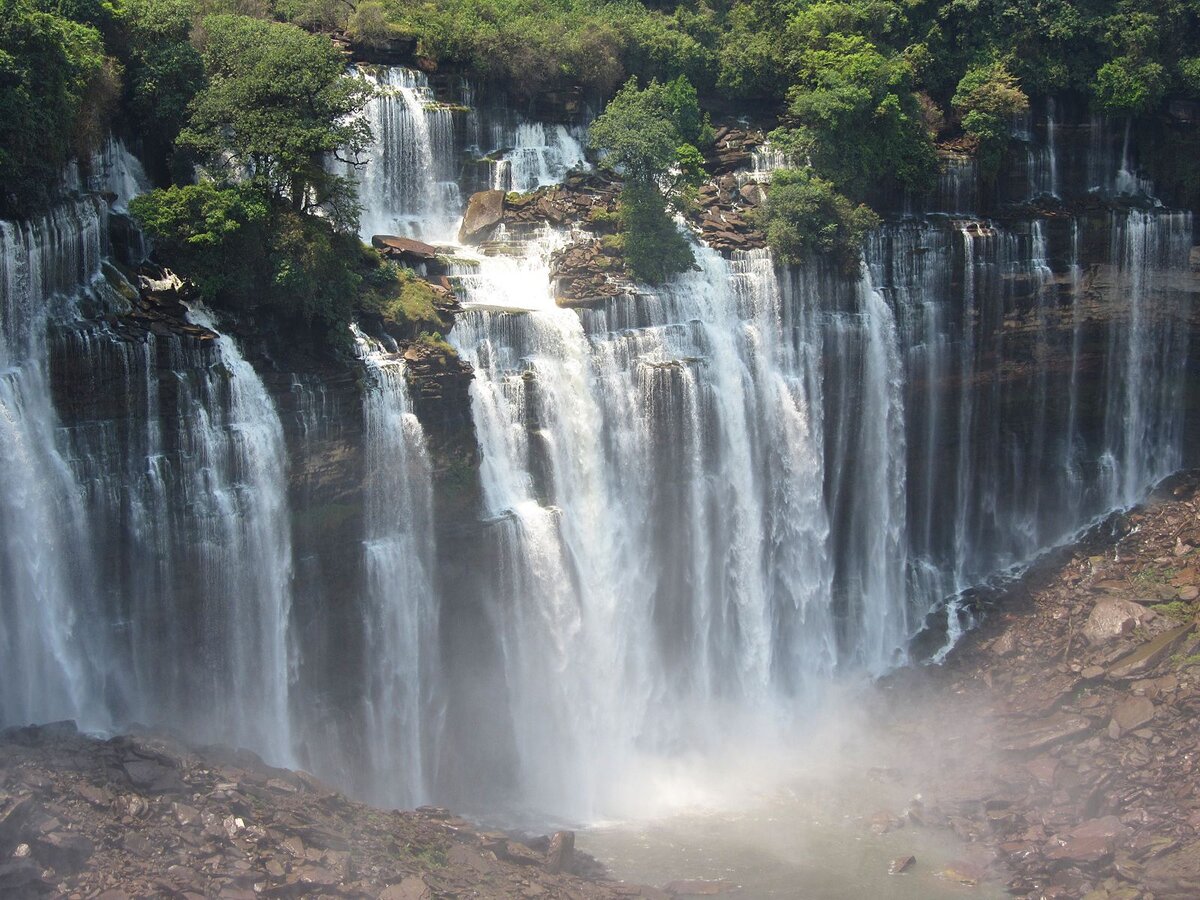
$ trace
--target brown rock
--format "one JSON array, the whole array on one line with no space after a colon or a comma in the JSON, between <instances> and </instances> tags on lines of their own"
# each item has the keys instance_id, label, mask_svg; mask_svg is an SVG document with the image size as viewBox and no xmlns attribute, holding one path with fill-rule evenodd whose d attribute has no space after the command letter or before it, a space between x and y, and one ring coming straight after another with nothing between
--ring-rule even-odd
<instances>
[{"instance_id":1,"label":"brown rock","mask_svg":"<svg viewBox=\"0 0 1200 900\"><path fill-rule=\"evenodd\" d=\"M1113 708L1111 725L1116 725L1119 734L1135 730L1153 719L1155 714L1155 704L1145 696L1132 696L1120 702Z\"/></svg>"},{"instance_id":2,"label":"brown rock","mask_svg":"<svg viewBox=\"0 0 1200 900\"><path fill-rule=\"evenodd\" d=\"M900 874L906 872L914 866L916 862L915 856L909 855L893 859L890 863L888 870L889 874L894 875Z\"/></svg>"},{"instance_id":3,"label":"brown rock","mask_svg":"<svg viewBox=\"0 0 1200 900\"><path fill-rule=\"evenodd\" d=\"M1094 646L1132 632L1139 624L1143 624L1155 615L1153 611L1131 601L1115 597L1103 597L1096 603L1082 629L1084 637Z\"/></svg>"},{"instance_id":4,"label":"brown rock","mask_svg":"<svg viewBox=\"0 0 1200 900\"><path fill-rule=\"evenodd\" d=\"M380 895L379 900L430 900L432 893L428 885L419 877L414 875L407 877L400 883L388 886Z\"/></svg>"},{"instance_id":5,"label":"brown rock","mask_svg":"<svg viewBox=\"0 0 1200 900\"><path fill-rule=\"evenodd\" d=\"M1116 816L1108 816L1086 822L1068 832L1066 835L1053 838L1043 854L1046 858L1052 860L1062 860L1074 862L1094 862L1104 858L1112 853L1117 839L1125 836L1129 831Z\"/></svg>"},{"instance_id":6,"label":"brown rock","mask_svg":"<svg viewBox=\"0 0 1200 900\"><path fill-rule=\"evenodd\" d=\"M407 262L423 262L435 259L437 255L436 248L424 242L409 238L385 235L374 235L372 239L372 245L377 249L382 251L386 256L398 258Z\"/></svg>"},{"instance_id":7,"label":"brown rock","mask_svg":"<svg viewBox=\"0 0 1200 900\"><path fill-rule=\"evenodd\" d=\"M505 193L499 190L480 191L471 196L459 233L459 240L466 244L475 244L489 239L503 217Z\"/></svg>"},{"instance_id":8,"label":"brown rock","mask_svg":"<svg viewBox=\"0 0 1200 900\"><path fill-rule=\"evenodd\" d=\"M1108 670L1108 677L1112 679L1125 679L1137 677L1152 669L1169 656L1183 639L1192 631L1193 624L1189 623L1170 630L1147 642L1120 660Z\"/></svg>"},{"instance_id":9,"label":"brown rock","mask_svg":"<svg viewBox=\"0 0 1200 900\"><path fill-rule=\"evenodd\" d=\"M554 874L572 871L574 860L575 833L571 831L557 831L551 836L545 866L548 871Z\"/></svg>"},{"instance_id":10,"label":"brown rock","mask_svg":"<svg viewBox=\"0 0 1200 900\"><path fill-rule=\"evenodd\" d=\"M1002 738L996 744L1001 749L1014 752L1021 752L1044 748L1065 739L1088 731L1092 726L1092 721L1082 716L1066 714L1059 714L1027 724Z\"/></svg>"},{"instance_id":11,"label":"brown rock","mask_svg":"<svg viewBox=\"0 0 1200 900\"><path fill-rule=\"evenodd\" d=\"M34 854L38 860L53 868L60 874L70 874L81 870L95 850L91 840L82 835L69 832L53 832L44 836L34 844Z\"/></svg>"}]
</instances>

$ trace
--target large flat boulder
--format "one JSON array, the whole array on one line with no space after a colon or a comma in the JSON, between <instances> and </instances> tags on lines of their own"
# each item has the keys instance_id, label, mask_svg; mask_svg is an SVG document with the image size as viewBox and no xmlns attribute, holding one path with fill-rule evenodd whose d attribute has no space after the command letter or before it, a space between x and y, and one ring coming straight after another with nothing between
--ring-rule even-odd
<instances>
[{"instance_id":1,"label":"large flat boulder","mask_svg":"<svg viewBox=\"0 0 1200 900\"><path fill-rule=\"evenodd\" d=\"M459 240L465 244L476 244L485 241L490 237L503 218L504 208L505 192L500 190L479 191L471 196L459 233Z\"/></svg>"}]
</instances>

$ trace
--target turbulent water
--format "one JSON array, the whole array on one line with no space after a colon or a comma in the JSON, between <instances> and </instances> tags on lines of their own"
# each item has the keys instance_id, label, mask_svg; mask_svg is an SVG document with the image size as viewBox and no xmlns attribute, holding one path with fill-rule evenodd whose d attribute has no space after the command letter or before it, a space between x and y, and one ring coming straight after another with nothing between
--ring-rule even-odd
<instances>
[{"instance_id":1,"label":"turbulent water","mask_svg":"<svg viewBox=\"0 0 1200 900\"><path fill-rule=\"evenodd\" d=\"M896 215L869 237L860 274L849 278L818 263L781 270L766 250L723 256L697 245L697 267L669 284L593 309L559 309L552 296L549 255L570 237L559 230L512 236L497 256L456 247L455 281L466 307L449 337L475 369L470 405L481 456L482 522L437 522L432 458L405 383L404 359L358 332L362 371L352 394L248 360L235 340L118 332L98 314L120 308L119 277L104 268L107 207L93 195L66 202L41 220L0 226L0 524L0 722L77 717L96 729L152 721L199 740L244 744L277 763L304 764L381 803L437 801L582 821L649 813L704 800L712 761L792 739L821 707L834 680L881 673L902 662L931 609L945 607L934 653L970 622L956 599L963 590L1034 555L1107 510L1128 504L1184 461L1192 217L1147 203L1094 205L1095 213L980 221L972 165L949 166L927 214ZM526 189L557 180L583 160L581 127L532 122L502 107L472 108L469 90L441 104L425 76L397 68L360 71L381 91L368 110L377 140L359 177L363 236L389 232L452 243L465 196L477 188ZM1122 129L1099 121L1064 132L1052 104L1018 126L1017 174L1000 188L1018 201L1112 200L1146 195ZM120 208L142 182L114 148L97 174ZM359 488L316 502L313 482L345 465ZM740 177L763 179L784 160L766 149ZM334 550L318 546L335 532L355 535ZM191 321L221 330L205 310L193 309Z\"/></svg>"}]
</instances>

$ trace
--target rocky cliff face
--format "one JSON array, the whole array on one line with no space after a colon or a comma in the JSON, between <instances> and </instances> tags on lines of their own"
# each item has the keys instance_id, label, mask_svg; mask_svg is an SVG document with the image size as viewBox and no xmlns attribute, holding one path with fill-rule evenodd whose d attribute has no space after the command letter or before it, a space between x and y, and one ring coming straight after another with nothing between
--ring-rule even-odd
<instances>
[{"instance_id":1,"label":"rocky cliff face","mask_svg":"<svg viewBox=\"0 0 1200 900\"><path fill-rule=\"evenodd\" d=\"M1121 130L1102 123L1057 124L1045 108L1021 128L1010 169L998 185L979 186L968 161L954 162L930 197L896 201L866 247L863 276L853 280L821 262L779 269L752 223L778 160L746 129L723 129L694 220L698 268L657 293L628 282L611 240L617 186L590 173L566 174L580 147L578 131L437 102L428 80L413 72L376 72L381 146L362 179L371 223L439 242L456 232L466 192L491 186L469 228L475 249L382 242L439 285L460 356L364 322L360 361L335 363L242 320L184 310L170 287L152 278L140 290L104 259L107 212L91 200L45 222L2 231L7 298L3 361L20 443L41 449L12 459L0 505L10 532L41 536L0 556L4 614L31 631L0 638L46 679L0 692L0 721L97 713L97 727L139 720L256 748L273 761L306 766L358 793L402 804L442 795L500 805L514 796L588 816L600 807L622 764L706 741L727 701L766 717L844 672L887 670L934 607L919 653L939 656L973 617L961 591L1063 538L1185 462L1193 446L1196 295L1191 214L1154 205ZM48 325L46 346L13 328L18 320ZM493 125L501 137L489 159L481 135ZM55 546L53 566L27 550Z\"/></svg>"}]
</instances>

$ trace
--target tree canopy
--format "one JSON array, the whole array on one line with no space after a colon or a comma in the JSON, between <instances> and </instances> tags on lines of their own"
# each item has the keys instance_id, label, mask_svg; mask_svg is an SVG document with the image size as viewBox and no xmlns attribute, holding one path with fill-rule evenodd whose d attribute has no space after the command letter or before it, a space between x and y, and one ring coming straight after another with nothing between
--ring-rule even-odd
<instances>
[{"instance_id":1,"label":"tree canopy","mask_svg":"<svg viewBox=\"0 0 1200 900\"><path fill-rule=\"evenodd\" d=\"M346 181L330 174L325 167L325 155L337 152L360 153L369 141L369 128L360 114L369 96L369 88L363 81L345 76L345 64L329 40L307 33L295 26L231 15L217 15L205 19L203 60L208 83L191 101L189 122L178 136L179 145L197 154L210 170L221 170L229 177L247 177L259 184L276 200L287 200L297 210L320 208L334 212L339 225L355 224L356 212L347 206Z\"/></svg>"}]
</instances>

